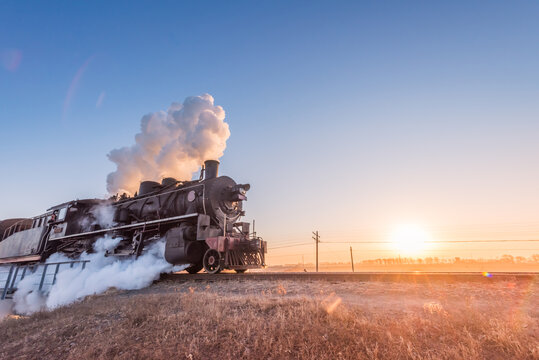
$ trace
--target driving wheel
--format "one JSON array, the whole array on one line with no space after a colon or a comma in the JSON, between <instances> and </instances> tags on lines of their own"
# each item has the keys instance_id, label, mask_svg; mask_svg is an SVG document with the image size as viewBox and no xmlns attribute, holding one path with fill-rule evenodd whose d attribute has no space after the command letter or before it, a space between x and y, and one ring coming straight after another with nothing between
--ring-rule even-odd
<instances>
[{"instance_id":1,"label":"driving wheel","mask_svg":"<svg viewBox=\"0 0 539 360\"><path fill-rule=\"evenodd\" d=\"M208 249L205 254L203 260L203 266L206 272L211 274L215 274L220 272L222 270L221 263L221 257L218 251L214 249Z\"/></svg>"}]
</instances>

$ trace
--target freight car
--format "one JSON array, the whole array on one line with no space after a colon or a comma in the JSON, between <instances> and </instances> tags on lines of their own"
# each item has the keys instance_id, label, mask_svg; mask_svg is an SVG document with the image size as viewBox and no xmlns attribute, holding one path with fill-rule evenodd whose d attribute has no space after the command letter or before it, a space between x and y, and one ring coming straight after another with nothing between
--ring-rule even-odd
<instances>
[{"instance_id":1,"label":"freight car","mask_svg":"<svg viewBox=\"0 0 539 360\"><path fill-rule=\"evenodd\" d=\"M84 252L92 252L95 241L105 236L118 240L118 245L112 250L107 251L106 256L140 256L148 245L165 238L164 258L171 264L188 264L187 272L197 273L204 268L207 273L217 273L224 269L230 269L240 273L246 270L265 266L265 256L268 244L250 230L250 224L239 220L244 214L242 203L247 200L246 193L250 188L249 184L237 184L232 178L218 175L219 161L207 160L202 168L200 179L192 181L179 181L173 178L164 178L161 183L150 181L141 182L138 193L131 197L126 195L112 197L106 200L96 199L75 200L52 207L45 213L30 219L9 219L0 222L0 264L27 264L43 262L54 253L59 252L76 259Z\"/></svg>"}]
</instances>

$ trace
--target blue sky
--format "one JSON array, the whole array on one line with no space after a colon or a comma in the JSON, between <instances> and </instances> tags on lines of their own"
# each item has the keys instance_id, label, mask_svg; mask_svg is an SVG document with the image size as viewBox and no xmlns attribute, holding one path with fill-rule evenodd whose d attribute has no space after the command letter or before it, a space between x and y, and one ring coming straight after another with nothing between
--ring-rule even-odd
<instances>
[{"instance_id":1,"label":"blue sky","mask_svg":"<svg viewBox=\"0 0 539 360\"><path fill-rule=\"evenodd\" d=\"M260 233L275 244L298 242L317 228L328 237L381 238L396 223L418 223L440 236L469 236L478 224L495 232L484 237L532 236L538 233L539 157L539 4L533 2L471 1L435 2L276 1L254 2L33 2L5 1L0 4L0 165L0 218L35 215L53 204L76 198L105 196L106 176L114 168L105 155L114 148L132 144L142 115L162 109L191 95L210 93L225 110L232 134L222 161L222 173L251 184L247 218L256 217Z\"/></svg>"}]
</instances>

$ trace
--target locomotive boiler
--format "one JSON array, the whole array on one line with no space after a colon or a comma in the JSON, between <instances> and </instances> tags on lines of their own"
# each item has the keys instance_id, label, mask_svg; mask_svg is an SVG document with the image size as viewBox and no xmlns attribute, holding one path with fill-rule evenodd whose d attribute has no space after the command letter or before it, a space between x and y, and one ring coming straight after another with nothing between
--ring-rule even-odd
<instances>
[{"instance_id":1,"label":"locomotive boiler","mask_svg":"<svg viewBox=\"0 0 539 360\"><path fill-rule=\"evenodd\" d=\"M203 269L209 273L217 273L224 269L230 269L240 273L249 269L265 267L266 242L251 232L249 223L239 221L243 214L243 201L247 200L246 193L250 188L249 184L237 184L232 178L218 175L219 161L207 160L202 168L200 179L192 181L179 181L173 178L164 178L161 182L145 181L141 183L138 191L132 198L126 195L116 196L106 200L96 199L75 200L52 207L44 214L28 219L11 219L0 221L0 264L17 263L24 264L44 261L53 253L60 252L75 259L83 252L92 252L95 241L105 235L116 240L116 248L107 251L106 256L140 256L146 247L158 241L165 241L164 259L173 265L186 264L188 272L195 273Z\"/></svg>"}]
</instances>

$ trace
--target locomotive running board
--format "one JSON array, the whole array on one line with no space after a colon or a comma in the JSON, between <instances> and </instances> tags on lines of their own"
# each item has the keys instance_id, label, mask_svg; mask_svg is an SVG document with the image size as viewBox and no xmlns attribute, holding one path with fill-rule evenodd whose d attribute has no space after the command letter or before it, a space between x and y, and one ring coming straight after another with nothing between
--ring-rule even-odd
<instances>
[{"instance_id":1,"label":"locomotive running board","mask_svg":"<svg viewBox=\"0 0 539 360\"><path fill-rule=\"evenodd\" d=\"M196 217L200 214L194 213L163 219L161 219L144 222L132 224L111 228L106 229L102 229L88 232L75 234L57 238L48 241L54 241L70 239L101 234L102 234L114 231L132 228L143 227L147 225L159 224L163 223L172 222L179 220Z\"/></svg>"},{"instance_id":2,"label":"locomotive running board","mask_svg":"<svg viewBox=\"0 0 539 360\"><path fill-rule=\"evenodd\" d=\"M38 255L30 255L28 256L23 256L4 258L0 259L0 264L5 264L19 262L29 262L40 261L42 256Z\"/></svg>"}]
</instances>

